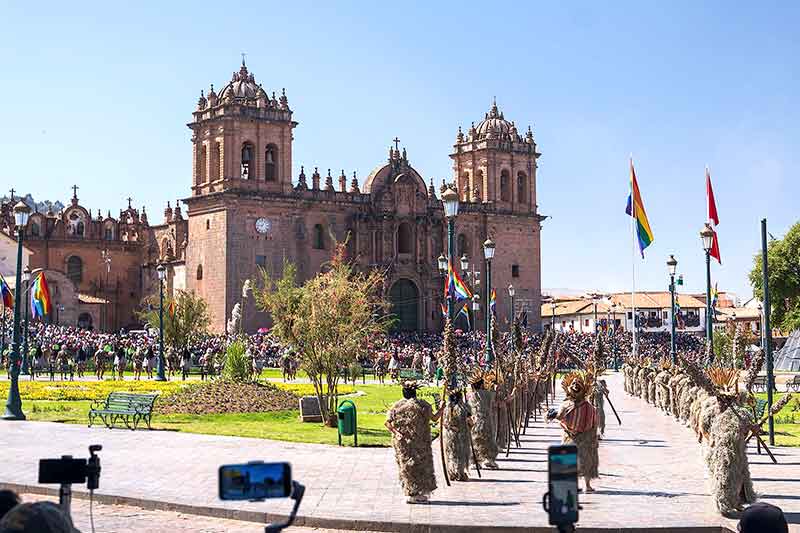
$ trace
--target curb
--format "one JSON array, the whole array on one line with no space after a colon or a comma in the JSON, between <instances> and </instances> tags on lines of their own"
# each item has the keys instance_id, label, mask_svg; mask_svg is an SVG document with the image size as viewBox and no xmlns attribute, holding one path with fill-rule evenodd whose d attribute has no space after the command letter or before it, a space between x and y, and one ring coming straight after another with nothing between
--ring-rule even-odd
<instances>
[{"instance_id":1,"label":"curb","mask_svg":"<svg viewBox=\"0 0 800 533\"><path fill-rule=\"evenodd\" d=\"M553 533L553 527L537 526L477 526L424 524L316 517L298 515L293 526L313 528L396 533L471 533L477 531L492 533ZM289 516L268 513L211 507L197 506L131 497L94 493L94 502L110 505L126 505L148 510L177 512L197 516L202 516L265 524L269 522L278 522L286 520ZM625 528L579 527L575 529L580 533L735 533L731 530L722 526ZM59 497L58 489L34 485L0 482L0 490L12 490L21 494L25 493ZM89 500L89 493L85 491L72 490L73 499Z\"/></svg>"}]
</instances>

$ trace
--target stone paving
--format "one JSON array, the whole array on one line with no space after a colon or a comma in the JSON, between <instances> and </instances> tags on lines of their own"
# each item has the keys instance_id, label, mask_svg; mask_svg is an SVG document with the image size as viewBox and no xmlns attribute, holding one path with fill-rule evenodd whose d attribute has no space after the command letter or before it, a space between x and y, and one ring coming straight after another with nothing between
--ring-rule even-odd
<instances>
[{"instance_id":1,"label":"stone paving","mask_svg":"<svg viewBox=\"0 0 800 533\"><path fill-rule=\"evenodd\" d=\"M84 458L89 444L102 443L102 476L98 493L101 501L263 522L267 513L285 514L289 508L288 500L262 503L217 501L217 466L250 460L291 461L295 478L307 487L298 525L318 527L389 531L444 529L454 530L453 526L478 527L482 530L512 530L518 528L546 531L547 518L540 504L546 488L546 447L561 440L557 425L532 422L519 448L500 458L501 469L466 482L446 487L441 475L437 441L434 445L439 486L429 505L406 505L400 488L391 449L333 447L230 437L183 434L178 432L111 430L53 423L5 422L0 427L5 461L0 462L0 482L22 485L36 485L37 459L68 454ZM620 427L609 410L607 414L607 433L600 449L600 479L594 485L598 492L582 496L581 531L656 528L720 531L722 525L735 532L735 522L720 518L711 507L699 447L690 431L642 400L623 394L620 375L609 375L610 395L624 423ZM757 491L786 511L793 532L800 530L800 450L792 448L775 449L780 465L772 465L766 455L751 454L751 468Z\"/></svg>"}]
</instances>

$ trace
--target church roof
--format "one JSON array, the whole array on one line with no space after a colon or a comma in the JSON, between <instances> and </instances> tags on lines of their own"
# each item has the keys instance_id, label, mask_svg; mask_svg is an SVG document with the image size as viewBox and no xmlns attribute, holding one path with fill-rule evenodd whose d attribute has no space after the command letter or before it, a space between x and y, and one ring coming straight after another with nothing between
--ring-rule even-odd
<instances>
[{"instance_id":1,"label":"church roof","mask_svg":"<svg viewBox=\"0 0 800 533\"><path fill-rule=\"evenodd\" d=\"M228 98L255 99L262 95L266 98L266 94L261 86L256 83L254 75L249 72L243 59L240 71L233 73L231 81L220 91L219 96L222 100Z\"/></svg>"},{"instance_id":2,"label":"church roof","mask_svg":"<svg viewBox=\"0 0 800 533\"><path fill-rule=\"evenodd\" d=\"M516 135L516 129L512 122L505 120L503 113L499 111L497 104L494 102L489 112L485 114L485 118L476 127L476 131L479 137L485 137L492 131L496 137L503 138L509 136L513 129Z\"/></svg>"}]
</instances>

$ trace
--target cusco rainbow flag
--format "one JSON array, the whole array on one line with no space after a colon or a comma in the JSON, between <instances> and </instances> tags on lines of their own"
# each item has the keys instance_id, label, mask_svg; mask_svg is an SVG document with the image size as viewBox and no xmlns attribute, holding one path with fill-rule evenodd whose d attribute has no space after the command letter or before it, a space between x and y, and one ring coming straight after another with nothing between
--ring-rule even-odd
<instances>
[{"instance_id":1,"label":"cusco rainbow flag","mask_svg":"<svg viewBox=\"0 0 800 533\"><path fill-rule=\"evenodd\" d=\"M7 308L13 309L14 305L14 298L10 288L6 282L2 275L0 275L0 296L2 300L2 305Z\"/></svg>"},{"instance_id":2,"label":"cusco rainbow flag","mask_svg":"<svg viewBox=\"0 0 800 533\"><path fill-rule=\"evenodd\" d=\"M31 300L31 309L33 318L46 316L50 311L51 307L51 300L49 290L44 272L38 274L30 288Z\"/></svg>"},{"instance_id":3,"label":"cusco rainbow flag","mask_svg":"<svg viewBox=\"0 0 800 533\"><path fill-rule=\"evenodd\" d=\"M444 297L446 298L452 295L458 300L463 300L470 299L472 295L468 288L461 279L456 271L452 268L452 264L448 261L448 275L445 284Z\"/></svg>"},{"instance_id":4,"label":"cusco rainbow flag","mask_svg":"<svg viewBox=\"0 0 800 533\"><path fill-rule=\"evenodd\" d=\"M635 222L635 228L638 239L639 248L642 256L644 259L644 250L654 241L654 236L647 217L636 177L632 160L631 158L630 165L631 180L630 184L631 190L628 197L626 210L626 214L634 218Z\"/></svg>"},{"instance_id":5,"label":"cusco rainbow flag","mask_svg":"<svg viewBox=\"0 0 800 533\"><path fill-rule=\"evenodd\" d=\"M491 292L490 301L490 309L493 315L497 314L496 313L496 289L492 288Z\"/></svg>"}]
</instances>

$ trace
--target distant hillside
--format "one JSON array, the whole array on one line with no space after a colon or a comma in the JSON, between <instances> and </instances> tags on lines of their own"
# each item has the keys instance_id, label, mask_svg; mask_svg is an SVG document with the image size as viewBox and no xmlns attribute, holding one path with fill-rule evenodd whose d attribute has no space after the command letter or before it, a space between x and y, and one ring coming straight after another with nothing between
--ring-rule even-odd
<instances>
[{"instance_id":1,"label":"distant hillside","mask_svg":"<svg viewBox=\"0 0 800 533\"><path fill-rule=\"evenodd\" d=\"M59 201L52 202L48 200L40 201L36 201L31 194L27 194L22 200L32 209L45 214L50 208L55 214L62 210L65 206ZM0 197L0 202L3 203L9 202L10 198L8 195ZM15 194L15 201L19 201L20 197Z\"/></svg>"}]
</instances>

